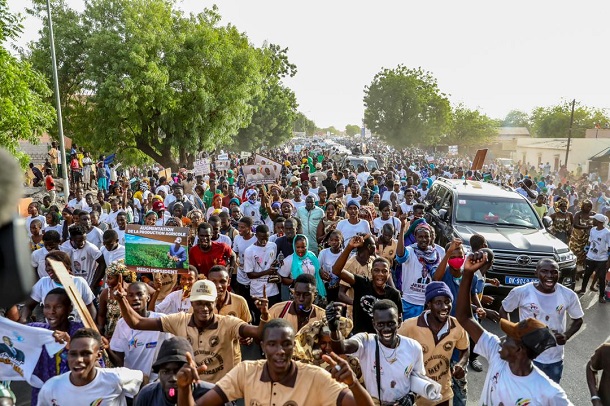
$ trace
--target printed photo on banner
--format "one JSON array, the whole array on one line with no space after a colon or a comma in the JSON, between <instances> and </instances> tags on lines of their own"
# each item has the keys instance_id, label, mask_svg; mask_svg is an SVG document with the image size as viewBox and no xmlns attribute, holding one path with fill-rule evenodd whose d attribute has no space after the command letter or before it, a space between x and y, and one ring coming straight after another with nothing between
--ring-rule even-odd
<instances>
[{"instance_id":1,"label":"printed photo on banner","mask_svg":"<svg viewBox=\"0 0 610 406\"><path fill-rule=\"evenodd\" d=\"M188 273L188 250L187 241L189 229L185 227L151 226L128 224L126 228L125 241L125 264L128 269L140 273L149 273L156 272L160 273L183 274Z\"/></svg>"},{"instance_id":2,"label":"printed photo on banner","mask_svg":"<svg viewBox=\"0 0 610 406\"><path fill-rule=\"evenodd\" d=\"M272 172L273 172L277 179L281 173L281 170L282 164L263 156L256 153L255 158L255 162L253 162L257 165L271 165L273 168Z\"/></svg>"},{"instance_id":3,"label":"printed photo on banner","mask_svg":"<svg viewBox=\"0 0 610 406\"><path fill-rule=\"evenodd\" d=\"M222 159L224 160L218 160L215 162L215 166L217 171L222 171L229 170L230 168L230 160L226 159L227 160Z\"/></svg>"},{"instance_id":4,"label":"printed photo on banner","mask_svg":"<svg viewBox=\"0 0 610 406\"><path fill-rule=\"evenodd\" d=\"M246 184L249 186L254 185L271 184L276 183L277 176L275 171L273 165L247 165L243 166L243 170L246 177Z\"/></svg>"}]
</instances>

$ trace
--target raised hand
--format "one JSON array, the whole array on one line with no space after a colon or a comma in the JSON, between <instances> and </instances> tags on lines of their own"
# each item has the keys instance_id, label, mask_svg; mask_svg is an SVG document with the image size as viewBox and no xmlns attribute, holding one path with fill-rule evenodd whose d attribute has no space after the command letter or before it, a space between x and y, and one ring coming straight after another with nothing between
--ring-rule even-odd
<instances>
[{"instance_id":1,"label":"raised hand","mask_svg":"<svg viewBox=\"0 0 610 406\"><path fill-rule=\"evenodd\" d=\"M458 238L454 238L452 241L448 250L448 252L452 252L456 250L461 247L462 243L463 243L461 239Z\"/></svg>"},{"instance_id":2,"label":"raised hand","mask_svg":"<svg viewBox=\"0 0 610 406\"><path fill-rule=\"evenodd\" d=\"M326 319L328 323L329 327L331 331L337 331L339 327L339 322L341 314L342 309L340 304L335 302L330 302L326 307Z\"/></svg>"},{"instance_id":3,"label":"raised hand","mask_svg":"<svg viewBox=\"0 0 610 406\"><path fill-rule=\"evenodd\" d=\"M180 388L188 388L193 384L199 381L199 373L204 371L208 368L204 365L198 368L196 364L192 358L191 354L187 351L186 357L187 361L178 372L177 377L177 386Z\"/></svg>"},{"instance_id":4,"label":"raised hand","mask_svg":"<svg viewBox=\"0 0 610 406\"><path fill-rule=\"evenodd\" d=\"M487 263L487 253L478 251L479 252L472 253L467 257L464 265L464 271L474 273L484 265Z\"/></svg>"},{"instance_id":5,"label":"raised hand","mask_svg":"<svg viewBox=\"0 0 610 406\"><path fill-rule=\"evenodd\" d=\"M352 385L358 381L354 373L349 366L346 360L343 359L333 352L328 355L323 355L322 357L331 367L331 374L333 378L339 382L346 383L348 387Z\"/></svg>"},{"instance_id":6,"label":"raised hand","mask_svg":"<svg viewBox=\"0 0 610 406\"><path fill-rule=\"evenodd\" d=\"M259 310L261 314L261 316L267 316L268 314L268 301L266 291L266 285L263 285L263 296L261 297L254 297L254 301L256 306Z\"/></svg>"}]
</instances>

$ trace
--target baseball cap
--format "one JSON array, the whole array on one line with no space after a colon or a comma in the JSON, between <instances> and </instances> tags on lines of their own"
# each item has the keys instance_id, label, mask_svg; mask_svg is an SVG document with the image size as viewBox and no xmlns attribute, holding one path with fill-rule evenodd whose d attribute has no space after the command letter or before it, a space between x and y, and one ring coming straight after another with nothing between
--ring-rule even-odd
<instances>
[{"instance_id":1,"label":"baseball cap","mask_svg":"<svg viewBox=\"0 0 610 406\"><path fill-rule=\"evenodd\" d=\"M557 346L557 343L554 335L547 325L536 319L532 318L528 318L517 322L511 322L505 319L500 319L500 327L508 336L516 340L521 341L524 346L537 356L549 348Z\"/></svg>"},{"instance_id":2,"label":"baseball cap","mask_svg":"<svg viewBox=\"0 0 610 406\"><path fill-rule=\"evenodd\" d=\"M157 201L152 204L153 211L158 212L162 210L165 210L165 206L164 206L163 202L159 201Z\"/></svg>"},{"instance_id":3,"label":"baseball cap","mask_svg":"<svg viewBox=\"0 0 610 406\"><path fill-rule=\"evenodd\" d=\"M157 374L162 365L172 362L178 362L187 363L186 353L194 354L193 349L191 345L186 338L175 336L164 340L161 346L156 360L152 366L152 370Z\"/></svg>"},{"instance_id":4,"label":"baseball cap","mask_svg":"<svg viewBox=\"0 0 610 406\"><path fill-rule=\"evenodd\" d=\"M292 176L290 179L290 183L293 183L298 182L298 178L296 176Z\"/></svg>"},{"instance_id":5,"label":"baseball cap","mask_svg":"<svg viewBox=\"0 0 610 406\"><path fill-rule=\"evenodd\" d=\"M597 221L602 222L604 225L608 223L608 218L604 215L600 213L598 213L593 216L593 218Z\"/></svg>"},{"instance_id":6,"label":"baseball cap","mask_svg":"<svg viewBox=\"0 0 610 406\"><path fill-rule=\"evenodd\" d=\"M199 280L194 283L191 290L190 301L203 301L212 302L216 301L217 296L217 292L215 284L209 280Z\"/></svg>"}]
</instances>

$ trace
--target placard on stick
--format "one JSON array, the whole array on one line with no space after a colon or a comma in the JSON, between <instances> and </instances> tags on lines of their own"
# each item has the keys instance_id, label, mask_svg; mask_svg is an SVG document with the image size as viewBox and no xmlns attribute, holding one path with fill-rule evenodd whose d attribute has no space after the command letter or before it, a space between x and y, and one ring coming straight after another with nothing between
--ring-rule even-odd
<instances>
[{"instance_id":1,"label":"placard on stick","mask_svg":"<svg viewBox=\"0 0 610 406\"><path fill-rule=\"evenodd\" d=\"M128 224L126 228L125 240L125 264L129 270L141 273L151 273L188 274L188 245L189 227L151 226Z\"/></svg>"},{"instance_id":2,"label":"placard on stick","mask_svg":"<svg viewBox=\"0 0 610 406\"><path fill-rule=\"evenodd\" d=\"M471 168L471 170L476 171L480 170L484 167L483 166L488 149L479 149L481 150L477 150L477 152L473 161Z\"/></svg>"},{"instance_id":3,"label":"placard on stick","mask_svg":"<svg viewBox=\"0 0 610 406\"><path fill-rule=\"evenodd\" d=\"M49 262L53 270L66 291L84 326L99 332L97 326L87 308L79 292L74 285L73 280L70 274L63 263L59 261L48 259Z\"/></svg>"}]
</instances>

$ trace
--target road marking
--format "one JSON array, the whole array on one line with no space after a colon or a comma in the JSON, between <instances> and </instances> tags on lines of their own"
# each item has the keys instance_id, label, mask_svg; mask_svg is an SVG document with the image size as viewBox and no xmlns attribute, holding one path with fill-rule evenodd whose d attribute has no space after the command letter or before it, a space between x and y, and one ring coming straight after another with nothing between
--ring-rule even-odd
<instances>
[{"instance_id":1,"label":"road marking","mask_svg":"<svg viewBox=\"0 0 610 406\"><path fill-rule=\"evenodd\" d=\"M586 306L586 310L588 310L599 300L597 296L595 294L594 296L590 301L588 305Z\"/></svg>"}]
</instances>

